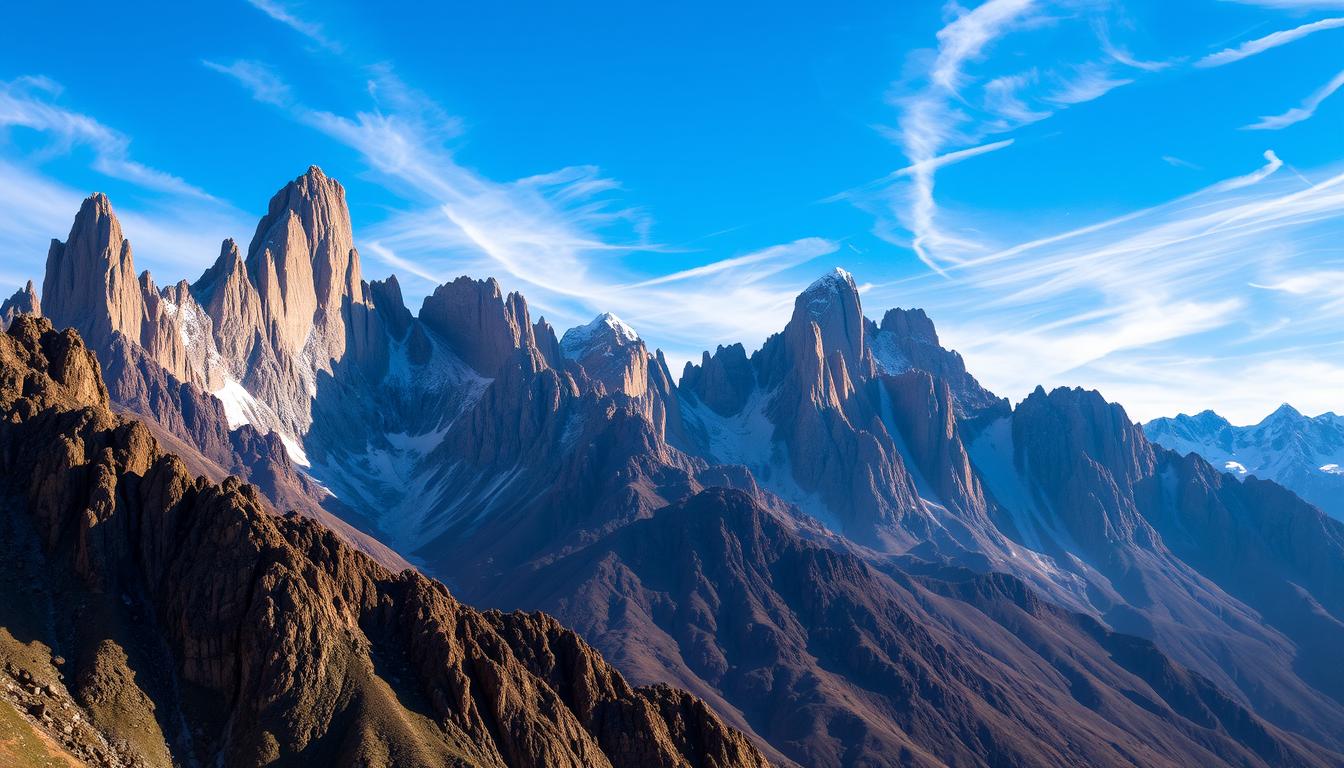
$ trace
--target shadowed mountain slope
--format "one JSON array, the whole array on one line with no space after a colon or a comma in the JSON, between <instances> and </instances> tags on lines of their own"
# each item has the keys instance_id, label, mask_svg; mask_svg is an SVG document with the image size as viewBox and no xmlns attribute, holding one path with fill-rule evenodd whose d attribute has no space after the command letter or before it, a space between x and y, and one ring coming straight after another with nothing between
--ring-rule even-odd
<instances>
[{"instance_id":1,"label":"shadowed mountain slope","mask_svg":"<svg viewBox=\"0 0 1344 768\"><path fill-rule=\"evenodd\" d=\"M55 332L45 320L20 317L0 339L0 459L3 463L3 544L10 598L0 605L0 646L12 684L8 688L38 728L89 762L115 765L256 764L532 766L765 766L765 761L743 736L723 726L702 702L666 686L633 688L578 637L544 614L478 612L457 602L443 586L411 571L390 573L310 520L276 516L256 489L231 478L220 486L191 475L178 458L163 451L145 424L113 415L97 361L73 331Z\"/></svg>"}]
</instances>

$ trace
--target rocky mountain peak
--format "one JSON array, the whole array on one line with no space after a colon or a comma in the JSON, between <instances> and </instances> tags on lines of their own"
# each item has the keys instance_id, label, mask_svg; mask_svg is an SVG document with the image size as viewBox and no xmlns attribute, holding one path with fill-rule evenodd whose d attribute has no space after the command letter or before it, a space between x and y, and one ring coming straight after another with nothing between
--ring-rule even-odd
<instances>
[{"instance_id":1,"label":"rocky mountain peak","mask_svg":"<svg viewBox=\"0 0 1344 768\"><path fill-rule=\"evenodd\" d=\"M41 305L33 283L30 279L23 289L18 290L10 297L0 304L0 331L7 329L16 317L22 314L41 315Z\"/></svg>"},{"instance_id":2,"label":"rocky mountain peak","mask_svg":"<svg viewBox=\"0 0 1344 768\"><path fill-rule=\"evenodd\" d=\"M589 324L568 329L560 339L558 347L563 357L579 364L595 383L599 383L605 392L620 392L633 397L642 396L648 388L649 355L644 344L634 329L610 312L596 316Z\"/></svg>"},{"instance_id":3,"label":"rocky mountain peak","mask_svg":"<svg viewBox=\"0 0 1344 768\"><path fill-rule=\"evenodd\" d=\"M742 344L736 343L728 346L718 346L713 356L706 350L698 367L687 361L680 384L682 390L691 393L721 416L727 416L741 411L755 386L754 373Z\"/></svg>"},{"instance_id":4,"label":"rocky mountain peak","mask_svg":"<svg viewBox=\"0 0 1344 768\"><path fill-rule=\"evenodd\" d=\"M295 355L308 343L309 332L315 329L319 348L330 359L341 359L345 350L345 331L342 315L344 304L365 304L362 279L343 187L312 165L305 174L292 181L273 196L249 246L247 260L248 273L259 294L267 321L271 324L277 345Z\"/></svg>"},{"instance_id":5,"label":"rocky mountain peak","mask_svg":"<svg viewBox=\"0 0 1344 768\"><path fill-rule=\"evenodd\" d=\"M1287 402L1283 403L1261 423L1289 423L1301 421L1305 418L1303 414Z\"/></svg>"},{"instance_id":6,"label":"rocky mountain peak","mask_svg":"<svg viewBox=\"0 0 1344 768\"><path fill-rule=\"evenodd\" d=\"M897 375L911 369L923 370L946 383L952 393L957 414L962 419L978 417L991 418L1008 413L1008 403L987 390L969 373L960 354L942 346L934 324L922 308L907 309L893 308L885 313L879 326L868 323L868 348L878 372L890 375Z\"/></svg>"},{"instance_id":7,"label":"rocky mountain peak","mask_svg":"<svg viewBox=\"0 0 1344 768\"><path fill-rule=\"evenodd\" d=\"M815 281L797 297L791 324L803 328L809 323L815 323L818 329L823 352L828 355L834 351L840 351L851 376L865 368L865 347L863 314L858 290L852 275L838 267Z\"/></svg>"},{"instance_id":8,"label":"rocky mountain peak","mask_svg":"<svg viewBox=\"0 0 1344 768\"><path fill-rule=\"evenodd\" d=\"M76 327L92 347L97 348L108 342L114 332L119 332L131 339L138 340L145 311L140 284L136 277L129 243L123 236L121 226L106 195L97 192L84 200L64 244L53 239L49 252L42 292L45 312L58 327Z\"/></svg>"},{"instance_id":9,"label":"rocky mountain peak","mask_svg":"<svg viewBox=\"0 0 1344 768\"><path fill-rule=\"evenodd\" d=\"M591 351L612 346L622 347L640 342L640 338L635 330L612 313L606 312L599 315L587 324L568 329L561 338L559 343L562 354L569 359L580 360Z\"/></svg>"},{"instance_id":10,"label":"rocky mountain peak","mask_svg":"<svg viewBox=\"0 0 1344 768\"><path fill-rule=\"evenodd\" d=\"M505 297L499 284L494 278L478 280L463 276L435 289L434 293L424 299L419 315L420 320L428 327L446 339L457 355L484 376L493 378L498 375L504 364L521 350L530 367L536 371L546 366L543 356L536 346L526 300L519 294L512 293Z\"/></svg>"},{"instance_id":11,"label":"rocky mountain peak","mask_svg":"<svg viewBox=\"0 0 1344 768\"><path fill-rule=\"evenodd\" d=\"M412 316L406 307L398 279L395 275L391 275L381 282L376 280L369 283L369 295L375 307L394 338L402 339L412 322Z\"/></svg>"},{"instance_id":12,"label":"rocky mountain peak","mask_svg":"<svg viewBox=\"0 0 1344 768\"><path fill-rule=\"evenodd\" d=\"M915 343L935 345L941 344L934 324L923 309L919 308L908 309L892 308L887 311L883 317L879 327L880 331L890 332Z\"/></svg>"},{"instance_id":13,"label":"rocky mountain peak","mask_svg":"<svg viewBox=\"0 0 1344 768\"><path fill-rule=\"evenodd\" d=\"M1108 402L1095 390L1060 387L1048 392L1039 386L1012 412L1012 431L1016 465L1032 476L1058 511L1069 530L1082 545L1102 552L1110 541L1142 539L1150 531L1138 517L1130 495L1138 483L1154 475L1157 455L1139 427L1130 421L1122 406Z\"/></svg>"}]
</instances>

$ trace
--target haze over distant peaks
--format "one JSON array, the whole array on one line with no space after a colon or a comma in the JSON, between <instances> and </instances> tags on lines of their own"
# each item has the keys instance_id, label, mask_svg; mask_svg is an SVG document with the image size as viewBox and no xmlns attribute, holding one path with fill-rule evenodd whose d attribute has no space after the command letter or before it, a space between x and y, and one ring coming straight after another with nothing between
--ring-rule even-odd
<instances>
[{"instance_id":1,"label":"haze over distant peaks","mask_svg":"<svg viewBox=\"0 0 1344 768\"><path fill-rule=\"evenodd\" d=\"M1256 424L1238 427L1209 409L1198 414L1156 419L1145 424L1144 431L1150 439L1180 453L1196 453L1217 467L1239 478L1254 477L1274 481L1290 489L1336 518L1344 519L1344 432L1344 417L1328 412L1309 418L1286 402Z\"/></svg>"}]
</instances>

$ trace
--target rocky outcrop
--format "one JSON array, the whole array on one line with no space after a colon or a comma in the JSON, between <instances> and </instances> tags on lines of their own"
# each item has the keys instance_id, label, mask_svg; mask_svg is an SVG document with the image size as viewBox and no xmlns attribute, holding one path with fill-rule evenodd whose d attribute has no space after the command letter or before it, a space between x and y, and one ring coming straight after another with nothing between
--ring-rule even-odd
<instances>
[{"instance_id":1,"label":"rocky outcrop","mask_svg":"<svg viewBox=\"0 0 1344 768\"><path fill-rule=\"evenodd\" d=\"M105 194L97 193L84 200L65 242L53 240L48 254L42 292L46 314L58 324L77 328L94 348L108 342L114 332L138 342L146 312L142 288L136 276L129 243L123 236L121 227Z\"/></svg>"},{"instance_id":2,"label":"rocky outcrop","mask_svg":"<svg viewBox=\"0 0 1344 768\"><path fill-rule=\"evenodd\" d=\"M879 371L889 374L898 374L911 368L924 371L947 384L953 395L958 417L978 422L1007 414L1010 409L1009 403L983 388L967 370L961 355L942 346L932 321L922 309L893 308L887 311L879 325L868 322L867 333L875 364Z\"/></svg>"},{"instance_id":3,"label":"rocky outcrop","mask_svg":"<svg viewBox=\"0 0 1344 768\"><path fill-rule=\"evenodd\" d=\"M725 347L720 345L712 356L707 350L703 353L700 367L687 362L680 383L682 394L692 395L721 416L727 417L742 411L755 386L755 374L742 345L738 343Z\"/></svg>"},{"instance_id":4,"label":"rocky outcrop","mask_svg":"<svg viewBox=\"0 0 1344 768\"><path fill-rule=\"evenodd\" d=\"M7 329L14 319L21 314L41 316L41 307L39 298L30 279L23 289L18 290L10 297L0 303L0 330Z\"/></svg>"},{"instance_id":5,"label":"rocky outcrop","mask_svg":"<svg viewBox=\"0 0 1344 768\"><path fill-rule=\"evenodd\" d=\"M926 481L935 500L956 507L964 520L974 520L981 529L988 527L986 498L962 440L961 425L957 417L956 401L946 379L936 378L922 369L912 369L898 375L882 377L880 385L892 402L892 420L919 473Z\"/></svg>"},{"instance_id":6,"label":"rocky outcrop","mask_svg":"<svg viewBox=\"0 0 1344 768\"><path fill-rule=\"evenodd\" d=\"M218 352L222 364L227 367L229 376L235 381L241 381L248 377L250 366L245 364L254 358L254 352L272 358L264 349L267 337L267 328L260 297L247 275L247 270L237 245L231 238L223 242L218 260L190 287L190 293L211 321L209 338Z\"/></svg>"},{"instance_id":7,"label":"rocky outcrop","mask_svg":"<svg viewBox=\"0 0 1344 768\"><path fill-rule=\"evenodd\" d=\"M8 533L31 532L2 538L7 560L43 560L42 579L28 593L60 620L24 639L59 650L70 661L56 684L126 763L299 764L565 766L765 766L765 760L743 736L725 727L693 697L664 688L633 688L579 638L542 614L479 613L455 601L443 586L407 570L397 575L380 567L310 520L275 516L256 489L230 479L220 486L190 475L180 460L163 452L145 425L113 416L96 359L73 331L57 332L44 322L21 317L0 340L0 459L3 463L3 522ZM22 607L7 601L0 609L0 626L11 627Z\"/></svg>"},{"instance_id":8,"label":"rocky outcrop","mask_svg":"<svg viewBox=\"0 0 1344 768\"><path fill-rule=\"evenodd\" d=\"M537 349L525 300L517 292L504 296L498 283L493 278L481 281L463 276L451 283L440 286L424 300L418 317L425 325L446 339L456 354L485 377L495 377L507 361L521 355L531 370L539 370L544 364L544 357Z\"/></svg>"},{"instance_id":9,"label":"rocky outcrop","mask_svg":"<svg viewBox=\"0 0 1344 768\"><path fill-rule=\"evenodd\" d=\"M180 379L204 385L203 375L190 367L180 327L147 272L136 277L130 243L123 237L120 224L106 195L97 193L84 200L65 243L53 239L48 256L42 294L44 314L56 324L75 328L89 339L89 344L96 350L107 349L117 335L142 346L165 368Z\"/></svg>"},{"instance_id":10,"label":"rocky outcrop","mask_svg":"<svg viewBox=\"0 0 1344 768\"><path fill-rule=\"evenodd\" d=\"M633 398L643 397L649 384L649 353L643 342L632 328L611 313L604 313L585 325L567 330L558 343L561 355L582 367L585 379L591 381L600 394L620 394Z\"/></svg>"},{"instance_id":11,"label":"rocky outcrop","mask_svg":"<svg viewBox=\"0 0 1344 768\"><path fill-rule=\"evenodd\" d=\"M818 280L796 298L792 317L782 333L770 338L751 359L765 402L764 412L775 429L769 439L781 445L788 458L783 468L802 491L819 499L838 530L857 541L886 549L904 549L917 539L929 538L930 528L911 475L881 416L878 404L862 389L874 372L872 359L865 345L863 319L858 291L851 276L838 269Z\"/></svg>"},{"instance_id":12,"label":"rocky outcrop","mask_svg":"<svg viewBox=\"0 0 1344 768\"><path fill-rule=\"evenodd\" d=\"M348 305L365 305L364 289L343 187L315 166L283 188L271 200L249 246L246 265L250 280L255 287L276 351L298 356L310 344L316 365L322 366L345 357L346 340L343 314Z\"/></svg>"}]
</instances>

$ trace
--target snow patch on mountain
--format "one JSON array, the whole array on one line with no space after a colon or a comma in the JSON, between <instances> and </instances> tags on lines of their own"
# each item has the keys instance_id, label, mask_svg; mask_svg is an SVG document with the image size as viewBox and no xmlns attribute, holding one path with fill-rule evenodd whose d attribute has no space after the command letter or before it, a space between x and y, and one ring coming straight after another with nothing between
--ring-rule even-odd
<instances>
[{"instance_id":1,"label":"snow patch on mountain","mask_svg":"<svg viewBox=\"0 0 1344 768\"><path fill-rule=\"evenodd\" d=\"M818 494L805 492L794 478L793 467L783 444L774 441L775 428L766 413L771 394L755 390L740 412L727 416L722 416L700 401L693 399L682 399L681 404L683 417L690 431L698 436L709 459L718 464L745 466L763 487L819 522L832 532L840 532L844 529Z\"/></svg>"},{"instance_id":2,"label":"snow patch on mountain","mask_svg":"<svg viewBox=\"0 0 1344 768\"><path fill-rule=\"evenodd\" d=\"M612 343L618 346L640 342L640 337L634 329L612 313L608 312L600 315L587 324L568 329L559 342L561 353L568 359L579 360L601 345Z\"/></svg>"},{"instance_id":3,"label":"snow patch on mountain","mask_svg":"<svg viewBox=\"0 0 1344 768\"><path fill-rule=\"evenodd\" d=\"M913 367L910 361L901 350L893 333L878 333L869 336L868 341L869 348L880 373L891 375L896 375L909 370Z\"/></svg>"},{"instance_id":4,"label":"snow patch on mountain","mask_svg":"<svg viewBox=\"0 0 1344 768\"><path fill-rule=\"evenodd\" d=\"M1330 412L1310 418L1286 403L1256 425L1236 426L1212 411L1153 420L1142 428L1151 441L1182 454L1195 453L1240 480L1251 476L1280 483L1332 516L1344 519L1344 452L1344 418Z\"/></svg>"},{"instance_id":5,"label":"snow patch on mountain","mask_svg":"<svg viewBox=\"0 0 1344 768\"><path fill-rule=\"evenodd\" d=\"M842 294L857 292L856 284L851 274L840 267L835 267L832 271L815 280L803 293L801 298L806 297L808 312L815 316L821 315Z\"/></svg>"}]
</instances>

